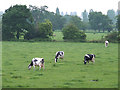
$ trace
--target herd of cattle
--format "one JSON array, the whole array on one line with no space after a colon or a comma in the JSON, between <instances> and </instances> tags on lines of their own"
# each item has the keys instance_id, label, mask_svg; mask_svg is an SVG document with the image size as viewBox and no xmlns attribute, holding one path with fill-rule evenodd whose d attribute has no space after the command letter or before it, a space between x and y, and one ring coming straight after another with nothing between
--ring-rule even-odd
<instances>
[{"instance_id":1,"label":"herd of cattle","mask_svg":"<svg viewBox=\"0 0 120 90\"><path fill-rule=\"evenodd\" d=\"M39 71L43 66L43 69L45 69L44 62L44 58L33 58L31 62L28 66L29 71L32 67L33 66L35 70L35 66L39 66ZM85 65L88 61L89 64L89 61L93 62L94 64L95 60L95 55L93 54L86 54L84 57L84 63ZM56 51L55 59L55 63L56 63L58 59L63 59L64 57L64 52L62 51L58 51L57 53ZM109 43L106 39L105 43L105 47L107 47Z\"/></svg>"}]
</instances>

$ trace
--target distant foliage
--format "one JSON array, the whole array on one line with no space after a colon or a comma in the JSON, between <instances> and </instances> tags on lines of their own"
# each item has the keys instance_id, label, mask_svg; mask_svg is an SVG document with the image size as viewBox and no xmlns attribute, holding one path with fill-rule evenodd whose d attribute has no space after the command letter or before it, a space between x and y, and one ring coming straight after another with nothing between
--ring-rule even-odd
<instances>
[{"instance_id":1,"label":"distant foliage","mask_svg":"<svg viewBox=\"0 0 120 90\"><path fill-rule=\"evenodd\" d=\"M22 33L22 35L26 33L26 31L30 31L31 30L33 25L32 24L33 20L32 15L29 9L28 10L26 5L14 5L16 6L12 6L8 9L7 9L3 15L2 20L2 32L3 40L9 40L15 38L19 39L21 35Z\"/></svg>"},{"instance_id":2,"label":"distant foliage","mask_svg":"<svg viewBox=\"0 0 120 90\"><path fill-rule=\"evenodd\" d=\"M85 41L86 39L86 34L82 31L81 31L73 24L69 24L63 28L62 33L63 31L63 37L64 35L63 39L65 40L74 41Z\"/></svg>"},{"instance_id":3,"label":"distant foliage","mask_svg":"<svg viewBox=\"0 0 120 90\"><path fill-rule=\"evenodd\" d=\"M41 39L39 38L43 39L48 38L51 38L49 37L53 35L52 24L49 20L45 20L45 22L39 23L38 24L34 29L36 30L26 33L26 34L24 38L29 40L30 39L37 38Z\"/></svg>"},{"instance_id":4,"label":"distant foliage","mask_svg":"<svg viewBox=\"0 0 120 90\"><path fill-rule=\"evenodd\" d=\"M83 22L88 22L88 14L86 10L85 9L83 13L82 11Z\"/></svg>"},{"instance_id":5,"label":"distant foliage","mask_svg":"<svg viewBox=\"0 0 120 90\"><path fill-rule=\"evenodd\" d=\"M103 30L103 33L106 29L108 32L112 31L113 27L112 29L112 19L111 21L107 15L103 15L102 12L90 12L88 18L89 16L89 22L91 26L91 29L94 29L96 31L97 29L100 33L100 30Z\"/></svg>"},{"instance_id":6,"label":"distant foliage","mask_svg":"<svg viewBox=\"0 0 120 90\"><path fill-rule=\"evenodd\" d=\"M115 12L113 9L112 10L108 10L107 13L107 14L110 19L111 21L112 19L112 23L115 24L116 23Z\"/></svg>"},{"instance_id":7,"label":"distant foliage","mask_svg":"<svg viewBox=\"0 0 120 90\"><path fill-rule=\"evenodd\" d=\"M59 15L60 15L60 12L58 6L56 9L56 14Z\"/></svg>"},{"instance_id":8,"label":"distant foliage","mask_svg":"<svg viewBox=\"0 0 120 90\"><path fill-rule=\"evenodd\" d=\"M45 6L41 6L40 8L35 6L30 5L29 7L31 11L34 21L34 24L40 23L44 22L45 19L49 19L51 22L53 26L53 30L54 30L60 29L60 31L63 27L65 23L65 19L60 15L59 8L56 9L56 13L47 11L47 8L49 7Z\"/></svg>"},{"instance_id":9,"label":"distant foliage","mask_svg":"<svg viewBox=\"0 0 120 90\"><path fill-rule=\"evenodd\" d=\"M45 38L50 38L48 37L53 35L52 24L49 20L45 20L45 22L41 23L38 24L38 37Z\"/></svg>"},{"instance_id":10,"label":"distant foliage","mask_svg":"<svg viewBox=\"0 0 120 90\"><path fill-rule=\"evenodd\" d=\"M117 21L116 25L118 29L119 32L120 30L120 15L117 16Z\"/></svg>"},{"instance_id":11,"label":"distant foliage","mask_svg":"<svg viewBox=\"0 0 120 90\"><path fill-rule=\"evenodd\" d=\"M120 42L120 34L117 33L119 32L113 32L109 34L104 38L107 40L111 42Z\"/></svg>"}]
</instances>

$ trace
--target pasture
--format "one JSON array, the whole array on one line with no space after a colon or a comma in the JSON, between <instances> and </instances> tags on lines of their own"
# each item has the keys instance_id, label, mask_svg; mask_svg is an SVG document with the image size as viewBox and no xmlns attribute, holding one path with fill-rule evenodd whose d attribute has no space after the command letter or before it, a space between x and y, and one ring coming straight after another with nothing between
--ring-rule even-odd
<instances>
[{"instance_id":1,"label":"pasture","mask_svg":"<svg viewBox=\"0 0 120 90\"><path fill-rule=\"evenodd\" d=\"M105 48L104 43L90 43L70 42L15 42L3 41L2 44L2 87L5 88L118 88L118 44L116 43L110 43L110 46L107 48ZM43 57L45 60L45 70L40 70L39 72L39 68L36 67L36 69L34 72L33 68L30 70L28 70L28 66L34 57ZM88 53L92 53L96 55L96 61L94 65L91 61L89 64L85 65L83 63L83 59L85 54L87 54ZM56 51L61 51L61 50L65 52L65 55L64 60L59 60L55 65L54 60L54 59Z\"/></svg>"},{"instance_id":2,"label":"pasture","mask_svg":"<svg viewBox=\"0 0 120 90\"><path fill-rule=\"evenodd\" d=\"M103 38L109 33L94 33L96 34L92 33L86 33L87 37L86 38L87 41L94 40L101 40L101 38ZM56 31L55 30L54 35L57 35L52 38L56 40L59 41L65 41L63 40L63 36L62 32L58 31Z\"/></svg>"}]
</instances>

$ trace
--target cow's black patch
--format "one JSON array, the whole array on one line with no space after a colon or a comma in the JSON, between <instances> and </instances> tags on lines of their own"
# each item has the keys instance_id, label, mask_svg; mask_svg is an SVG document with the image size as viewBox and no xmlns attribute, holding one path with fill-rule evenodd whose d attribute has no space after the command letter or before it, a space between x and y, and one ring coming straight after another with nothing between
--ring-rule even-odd
<instances>
[{"instance_id":1,"label":"cow's black patch","mask_svg":"<svg viewBox=\"0 0 120 90\"><path fill-rule=\"evenodd\" d=\"M42 65L44 63L44 59L42 59L41 61Z\"/></svg>"},{"instance_id":2,"label":"cow's black patch","mask_svg":"<svg viewBox=\"0 0 120 90\"><path fill-rule=\"evenodd\" d=\"M35 59L34 62L35 62L39 61Z\"/></svg>"},{"instance_id":3,"label":"cow's black patch","mask_svg":"<svg viewBox=\"0 0 120 90\"><path fill-rule=\"evenodd\" d=\"M32 60L29 66L33 66L33 62Z\"/></svg>"}]
</instances>

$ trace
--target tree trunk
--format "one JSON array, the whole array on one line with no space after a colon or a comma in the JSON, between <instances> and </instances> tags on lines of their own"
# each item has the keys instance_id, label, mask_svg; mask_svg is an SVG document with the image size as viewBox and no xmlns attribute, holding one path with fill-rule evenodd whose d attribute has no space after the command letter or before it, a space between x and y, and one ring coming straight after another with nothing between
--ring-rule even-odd
<instances>
[{"instance_id":1,"label":"tree trunk","mask_svg":"<svg viewBox=\"0 0 120 90\"><path fill-rule=\"evenodd\" d=\"M98 31L100 32L100 28Z\"/></svg>"},{"instance_id":2,"label":"tree trunk","mask_svg":"<svg viewBox=\"0 0 120 90\"><path fill-rule=\"evenodd\" d=\"M19 31L17 31L17 35L16 36L18 40L19 38Z\"/></svg>"},{"instance_id":3,"label":"tree trunk","mask_svg":"<svg viewBox=\"0 0 120 90\"><path fill-rule=\"evenodd\" d=\"M103 28L103 34L105 30Z\"/></svg>"}]
</instances>

